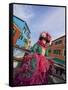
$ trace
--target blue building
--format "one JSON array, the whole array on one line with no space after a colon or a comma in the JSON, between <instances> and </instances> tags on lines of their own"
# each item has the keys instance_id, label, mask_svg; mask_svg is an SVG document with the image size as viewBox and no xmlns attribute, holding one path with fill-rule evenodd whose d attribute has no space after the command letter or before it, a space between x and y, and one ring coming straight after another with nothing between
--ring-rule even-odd
<instances>
[{"instance_id":1,"label":"blue building","mask_svg":"<svg viewBox=\"0 0 68 90\"><path fill-rule=\"evenodd\" d=\"M27 48L29 46L30 38L30 32L29 27L28 27L26 22L19 18L15 16L13 16L13 24L15 24L18 28L20 32L20 36L16 39L16 45L20 46L18 47L23 47Z\"/></svg>"}]
</instances>

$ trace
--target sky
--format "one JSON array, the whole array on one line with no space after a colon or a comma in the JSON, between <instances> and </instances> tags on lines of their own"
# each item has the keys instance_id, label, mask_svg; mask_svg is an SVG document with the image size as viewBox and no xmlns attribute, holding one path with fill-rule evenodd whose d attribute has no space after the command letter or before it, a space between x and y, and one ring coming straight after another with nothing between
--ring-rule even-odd
<instances>
[{"instance_id":1,"label":"sky","mask_svg":"<svg viewBox=\"0 0 68 90\"><path fill-rule=\"evenodd\" d=\"M13 9L13 14L18 17L25 21L26 21L27 24L30 30L31 34L31 45L32 45L38 41L39 36L41 32L45 31L50 33L52 37L52 40L56 40L55 39L60 37L64 35L65 35L65 8L63 7L59 7L45 6L38 6L26 5L14 4Z\"/></svg>"}]
</instances>

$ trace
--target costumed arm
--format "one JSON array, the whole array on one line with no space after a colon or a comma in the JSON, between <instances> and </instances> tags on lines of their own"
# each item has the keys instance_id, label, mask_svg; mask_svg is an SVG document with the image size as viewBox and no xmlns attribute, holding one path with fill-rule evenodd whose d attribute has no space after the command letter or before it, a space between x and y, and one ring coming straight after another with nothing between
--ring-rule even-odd
<instances>
[{"instance_id":1,"label":"costumed arm","mask_svg":"<svg viewBox=\"0 0 68 90\"><path fill-rule=\"evenodd\" d=\"M45 56L48 56L49 54L48 48L47 50L46 48Z\"/></svg>"},{"instance_id":2,"label":"costumed arm","mask_svg":"<svg viewBox=\"0 0 68 90\"><path fill-rule=\"evenodd\" d=\"M32 53L36 52L38 47L37 42L36 45L35 43L31 49L31 52L34 52Z\"/></svg>"}]
</instances>

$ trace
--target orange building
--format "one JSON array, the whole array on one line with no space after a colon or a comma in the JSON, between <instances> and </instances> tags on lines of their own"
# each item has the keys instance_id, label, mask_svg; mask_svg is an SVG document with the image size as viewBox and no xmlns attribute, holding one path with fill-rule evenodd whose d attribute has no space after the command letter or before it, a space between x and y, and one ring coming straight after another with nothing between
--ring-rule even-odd
<instances>
[{"instance_id":1,"label":"orange building","mask_svg":"<svg viewBox=\"0 0 68 90\"><path fill-rule=\"evenodd\" d=\"M12 28L13 32L13 45L16 45L16 42L19 37L20 37L20 31L18 27L14 24L13 25L13 30Z\"/></svg>"},{"instance_id":2,"label":"orange building","mask_svg":"<svg viewBox=\"0 0 68 90\"><path fill-rule=\"evenodd\" d=\"M63 65L65 61L65 51L66 53L65 48L65 35L61 37L60 37L55 40L53 40L51 45L50 45L48 50L49 54L47 54L55 60L60 61Z\"/></svg>"}]
</instances>

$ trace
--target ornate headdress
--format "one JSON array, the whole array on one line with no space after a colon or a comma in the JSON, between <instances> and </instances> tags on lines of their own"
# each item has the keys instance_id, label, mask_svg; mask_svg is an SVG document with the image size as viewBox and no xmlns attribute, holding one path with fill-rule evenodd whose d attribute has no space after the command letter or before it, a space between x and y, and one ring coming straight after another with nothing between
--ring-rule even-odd
<instances>
[{"instance_id":1,"label":"ornate headdress","mask_svg":"<svg viewBox=\"0 0 68 90\"><path fill-rule=\"evenodd\" d=\"M40 35L40 40L43 39L48 43L50 43L51 39L51 35L47 32L42 32Z\"/></svg>"}]
</instances>

